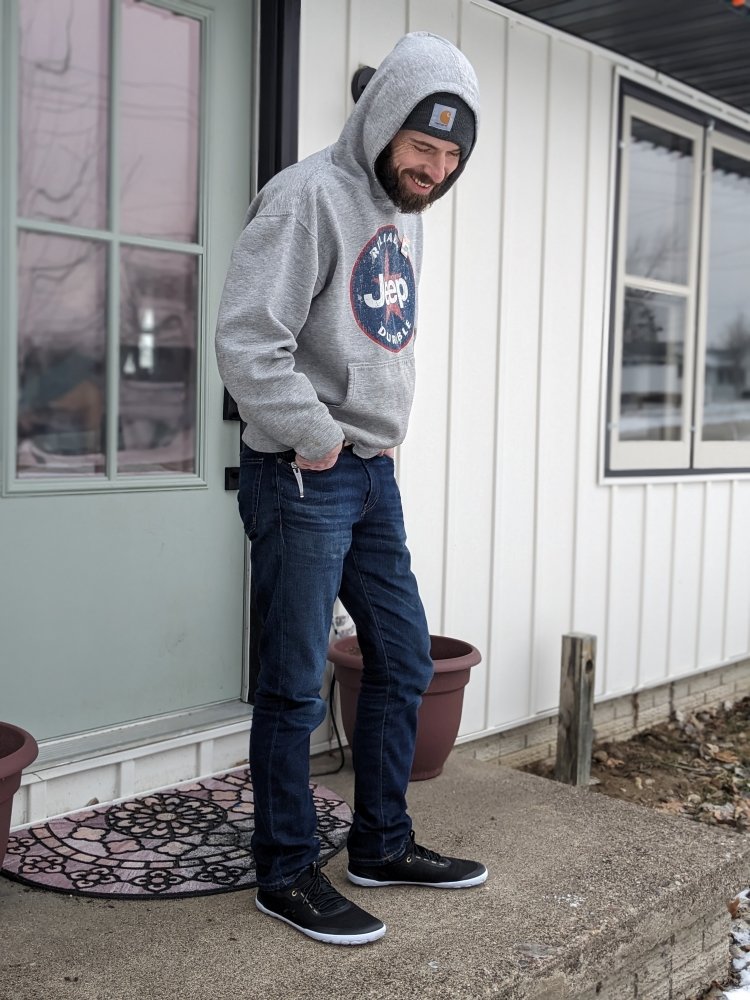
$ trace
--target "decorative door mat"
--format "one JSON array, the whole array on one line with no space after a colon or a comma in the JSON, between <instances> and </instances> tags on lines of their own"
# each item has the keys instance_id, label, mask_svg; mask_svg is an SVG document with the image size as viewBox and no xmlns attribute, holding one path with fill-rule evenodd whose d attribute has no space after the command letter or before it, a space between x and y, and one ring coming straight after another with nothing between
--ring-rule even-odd
<instances>
[{"instance_id":1,"label":"decorative door mat","mask_svg":"<svg viewBox=\"0 0 750 1000\"><path fill-rule=\"evenodd\" d=\"M114 899L180 898L246 889L256 884L255 866L249 842L253 831L253 791L248 767L107 806L93 807L16 831L9 838L2 874L27 885L63 893ZM322 860L332 856L344 847L352 818L350 807L330 789L311 782L317 817Z\"/></svg>"}]
</instances>

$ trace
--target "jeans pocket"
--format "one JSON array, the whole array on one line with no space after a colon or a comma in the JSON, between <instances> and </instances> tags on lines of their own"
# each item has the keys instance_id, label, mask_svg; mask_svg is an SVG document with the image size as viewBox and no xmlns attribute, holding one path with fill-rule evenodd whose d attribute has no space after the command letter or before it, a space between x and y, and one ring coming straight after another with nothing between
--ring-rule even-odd
<instances>
[{"instance_id":1,"label":"jeans pocket","mask_svg":"<svg viewBox=\"0 0 750 1000\"><path fill-rule=\"evenodd\" d=\"M240 465L238 500L239 511L246 535L251 538L256 528L264 461L263 457L256 457L243 449Z\"/></svg>"}]
</instances>

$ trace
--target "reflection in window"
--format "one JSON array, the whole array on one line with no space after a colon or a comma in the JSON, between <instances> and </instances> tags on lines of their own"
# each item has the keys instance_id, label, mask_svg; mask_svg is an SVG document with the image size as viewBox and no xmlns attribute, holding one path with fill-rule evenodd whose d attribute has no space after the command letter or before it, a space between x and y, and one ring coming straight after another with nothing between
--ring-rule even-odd
<instances>
[{"instance_id":1,"label":"reflection in window","mask_svg":"<svg viewBox=\"0 0 750 1000\"><path fill-rule=\"evenodd\" d=\"M104 470L105 400L105 359L107 292L106 247L93 242L28 232L19 238L18 442L17 469L19 476L102 474Z\"/></svg>"},{"instance_id":2,"label":"reflection in window","mask_svg":"<svg viewBox=\"0 0 750 1000\"><path fill-rule=\"evenodd\" d=\"M629 275L684 284L688 277L688 256L693 184L693 144L691 140L634 117L629 148L629 173L626 271Z\"/></svg>"},{"instance_id":3,"label":"reflection in window","mask_svg":"<svg viewBox=\"0 0 750 1000\"><path fill-rule=\"evenodd\" d=\"M121 286L121 329L118 443L119 452L118 471L127 474L149 472L195 472L195 432L196 410L195 385L197 322L197 277L196 258L185 254L130 248L122 251Z\"/></svg>"},{"instance_id":4,"label":"reflection in window","mask_svg":"<svg viewBox=\"0 0 750 1000\"><path fill-rule=\"evenodd\" d=\"M702 438L709 441L730 440L750 441L750 288L747 281L750 270L750 162L720 150L714 150L710 197L710 240L704 398Z\"/></svg>"},{"instance_id":5,"label":"reflection in window","mask_svg":"<svg viewBox=\"0 0 750 1000\"><path fill-rule=\"evenodd\" d=\"M623 328L623 348L621 382L619 440L679 440L682 431L685 321L685 304L683 298L631 289L626 292Z\"/></svg>"},{"instance_id":6,"label":"reflection in window","mask_svg":"<svg viewBox=\"0 0 750 1000\"><path fill-rule=\"evenodd\" d=\"M120 149L121 196L121 227L126 233L192 242L198 239L197 225L199 144L200 26L196 20L134 0L125 0L122 7L121 128Z\"/></svg>"},{"instance_id":7,"label":"reflection in window","mask_svg":"<svg viewBox=\"0 0 750 1000\"><path fill-rule=\"evenodd\" d=\"M107 226L109 19L109 0L19 0L19 139L18 214L22 217L47 220L93 229Z\"/></svg>"}]
</instances>

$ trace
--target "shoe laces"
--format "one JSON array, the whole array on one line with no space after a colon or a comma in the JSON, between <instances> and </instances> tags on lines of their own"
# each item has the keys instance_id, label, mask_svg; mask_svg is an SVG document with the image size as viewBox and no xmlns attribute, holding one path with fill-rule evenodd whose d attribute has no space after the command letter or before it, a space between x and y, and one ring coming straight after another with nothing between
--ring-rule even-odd
<instances>
[{"instance_id":1,"label":"shoe laces","mask_svg":"<svg viewBox=\"0 0 750 1000\"><path fill-rule=\"evenodd\" d=\"M323 864L316 862L312 866L312 874L308 881L297 887L302 899L321 913L330 912L340 905L343 898L327 877L322 871Z\"/></svg>"},{"instance_id":2,"label":"shoe laces","mask_svg":"<svg viewBox=\"0 0 750 1000\"><path fill-rule=\"evenodd\" d=\"M407 851L406 856L412 856L417 859L437 863L441 862L443 859L440 854L416 843L413 829L409 834L411 844Z\"/></svg>"}]
</instances>

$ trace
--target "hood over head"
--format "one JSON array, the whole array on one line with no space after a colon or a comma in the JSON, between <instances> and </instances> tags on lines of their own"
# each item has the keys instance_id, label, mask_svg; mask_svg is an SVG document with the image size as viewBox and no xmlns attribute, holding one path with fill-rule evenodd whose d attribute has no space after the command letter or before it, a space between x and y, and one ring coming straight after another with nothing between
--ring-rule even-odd
<instances>
[{"instance_id":1,"label":"hood over head","mask_svg":"<svg viewBox=\"0 0 750 1000\"><path fill-rule=\"evenodd\" d=\"M476 143L479 121L479 91L476 75L467 58L451 43L442 37L426 32L414 32L402 37L376 71L350 115L333 151L335 159L342 163L353 160L366 172L374 197L387 197L375 174L375 160L422 102L435 95L457 95L473 113L475 120L473 134L462 131L462 140L452 139L450 132L440 133L448 141L456 141L461 148L461 159L457 168L444 182L446 191L460 176Z\"/></svg>"}]
</instances>

